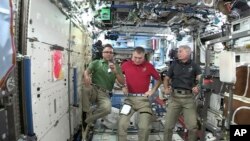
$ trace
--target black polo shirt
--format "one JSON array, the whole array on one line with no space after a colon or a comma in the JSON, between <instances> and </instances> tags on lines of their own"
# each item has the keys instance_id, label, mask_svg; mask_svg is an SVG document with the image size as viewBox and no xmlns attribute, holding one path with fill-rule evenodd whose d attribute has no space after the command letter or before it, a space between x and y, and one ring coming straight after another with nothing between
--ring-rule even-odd
<instances>
[{"instance_id":1,"label":"black polo shirt","mask_svg":"<svg viewBox=\"0 0 250 141\"><path fill-rule=\"evenodd\" d=\"M173 62L170 67L166 74L170 79L171 77L171 82L172 88L177 89L179 88L180 89L192 90L192 89L196 84L196 76L202 74L200 66L196 64L192 61L190 60L184 63L177 60L178 61Z\"/></svg>"}]
</instances>

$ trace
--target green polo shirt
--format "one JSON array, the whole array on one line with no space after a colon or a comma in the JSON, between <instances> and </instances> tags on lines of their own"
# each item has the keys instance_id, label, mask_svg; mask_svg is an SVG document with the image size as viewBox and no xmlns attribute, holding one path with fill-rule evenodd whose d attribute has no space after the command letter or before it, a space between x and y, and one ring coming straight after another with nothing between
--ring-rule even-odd
<instances>
[{"instance_id":1,"label":"green polo shirt","mask_svg":"<svg viewBox=\"0 0 250 141\"><path fill-rule=\"evenodd\" d=\"M90 63L88 67L88 70L91 72L92 76L92 82L100 87L101 87L110 91L112 91L115 81L116 77L114 73L112 72L108 72L109 67L108 66L108 62L102 59L103 60L96 60ZM118 64L114 64L116 65L117 72L122 75L120 66Z\"/></svg>"}]
</instances>

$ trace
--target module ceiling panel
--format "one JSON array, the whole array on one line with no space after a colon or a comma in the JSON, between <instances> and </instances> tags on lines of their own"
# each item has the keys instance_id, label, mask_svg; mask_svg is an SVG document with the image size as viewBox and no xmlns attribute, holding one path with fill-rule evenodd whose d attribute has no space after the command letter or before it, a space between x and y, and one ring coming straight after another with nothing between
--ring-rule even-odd
<instances>
[{"instance_id":1,"label":"module ceiling panel","mask_svg":"<svg viewBox=\"0 0 250 141\"><path fill-rule=\"evenodd\" d=\"M157 0L153 1L145 0L114 0L112 6L115 10L114 19L114 27L111 31L128 32L136 33L140 32L153 33L158 33L162 34L170 32L169 31L168 27L175 29L185 28L186 27L193 26L197 27L204 26L209 22L207 19L202 19L201 15L205 15L214 14L214 9L209 8L202 5L198 5L199 0L185 0L187 1L179 0ZM148 26L148 25L154 24L153 26ZM154 26L156 24L158 26Z\"/></svg>"},{"instance_id":2,"label":"module ceiling panel","mask_svg":"<svg viewBox=\"0 0 250 141\"><path fill-rule=\"evenodd\" d=\"M167 27L145 27L129 26L121 26L123 27L115 28L111 31L116 31L122 33L145 33L160 34L166 34L171 32L169 28Z\"/></svg>"}]
</instances>

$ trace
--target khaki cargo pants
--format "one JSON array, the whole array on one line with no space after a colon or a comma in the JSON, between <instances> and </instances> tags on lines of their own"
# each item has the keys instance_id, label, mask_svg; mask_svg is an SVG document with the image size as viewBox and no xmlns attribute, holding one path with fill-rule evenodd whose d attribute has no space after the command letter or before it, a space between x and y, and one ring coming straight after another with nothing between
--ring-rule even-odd
<instances>
[{"instance_id":1,"label":"khaki cargo pants","mask_svg":"<svg viewBox=\"0 0 250 141\"><path fill-rule=\"evenodd\" d=\"M111 101L109 94L100 90L98 90L94 87L90 87L92 88L85 88L83 92L82 101L82 105L83 111L88 113L85 122L88 123L93 123L94 121L107 115L111 112L111 106L112 108ZM92 104L96 104L96 108L92 111L90 108Z\"/></svg>"},{"instance_id":2,"label":"khaki cargo pants","mask_svg":"<svg viewBox=\"0 0 250 141\"><path fill-rule=\"evenodd\" d=\"M118 141L127 141L127 128L129 127L130 119L135 112L138 112L139 119L138 126L139 130L138 131L138 141L148 141L150 130L150 128L149 130L152 120L152 112L151 105L147 97L143 96L129 96L125 99L124 103L125 103L131 106L131 110L129 114L127 115L120 114L120 117L118 123Z\"/></svg>"},{"instance_id":3,"label":"khaki cargo pants","mask_svg":"<svg viewBox=\"0 0 250 141\"><path fill-rule=\"evenodd\" d=\"M181 112L183 113L185 125L188 130L188 141L196 141L197 139L197 134L196 136L197 128L197 119L196 106L193 94L186 95L175 93L172 94L168 101L167 112L165 119L165 124L164 137L164 141L172 141L173 130L179 117Z\"/></svg>"}]
</instances>

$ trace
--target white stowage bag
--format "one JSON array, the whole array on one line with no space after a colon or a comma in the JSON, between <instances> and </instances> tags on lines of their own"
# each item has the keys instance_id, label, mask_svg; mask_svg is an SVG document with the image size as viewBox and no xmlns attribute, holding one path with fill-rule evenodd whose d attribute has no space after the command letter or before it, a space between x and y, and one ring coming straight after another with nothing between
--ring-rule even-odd
<instances>
[{"instance_id":1,"label":"white stowage bag","mask_svg":"<svg viewBox=\"0 0 250 141\"><path fill-rule=\"evenodd\" d=\"M112 107L111 112L110 114L105 117L101 119L100 120L99 122L106 127L110 129L117 129L117 124L119 117L119 109L114 107Z\"/></svg>"},{"instance_id":2,"label":"white stowage bag","mask_svg":"<svg viewBox=\"0 0 250 141\"><path fill-rule=\"evenodd\" d=\"M105 126L105 128L112 129L117 129L118 127L118 123L120 110L118 108L112 107L111 112L110 114L105 117L98 120L97 123L97 124ZM133 128L133 129L137 128L136 125L137 122L138 124L137 118L138 120L138 114L139 113L135 112L130 119L129 128Z\"/></svg>"},{"instance_id":3,"label":"white stowage bag","mask_svg":"<svg viewBox=\"0 0 250 141\"><path fill-rule=\"evenodd\" d=\"M219 60L219 67L220 81L228 83L235 83L236 81L236 67L235 52L229 51L223 51L220 53Z\"/></svg>"}]
</instances>

